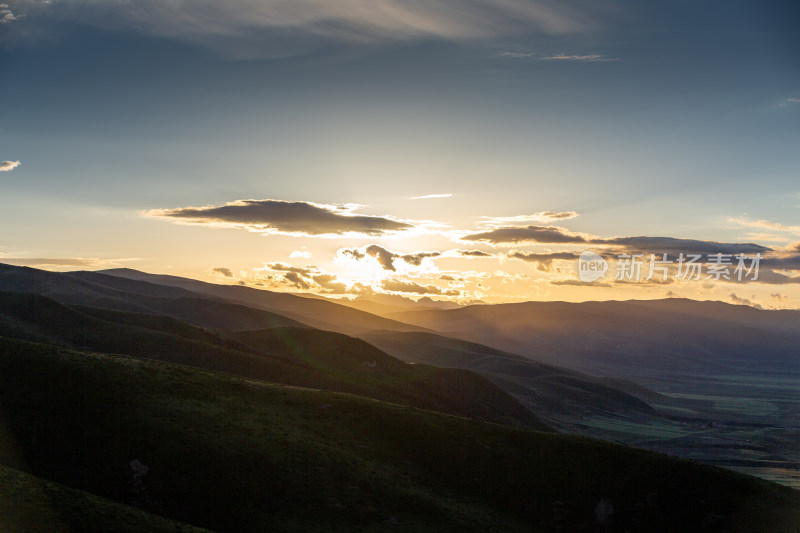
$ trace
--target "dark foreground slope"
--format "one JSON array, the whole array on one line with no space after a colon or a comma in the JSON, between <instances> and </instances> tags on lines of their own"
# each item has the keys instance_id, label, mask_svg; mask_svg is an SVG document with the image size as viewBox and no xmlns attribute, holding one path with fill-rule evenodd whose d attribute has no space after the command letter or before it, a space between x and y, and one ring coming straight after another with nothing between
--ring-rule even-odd
<instances>
[{"instance_id":1,"label":"dark foreground slope","mask_svg":"<svg viewBox=\"0 0 800 533\"><path fill-rule=\"evenodd\" d=\"M594 530L598 525L593 509L605 497L613 506L613 522L604 531L797 531L800 526L800 495L795 491L753 478L648 452L586 439L521 430L339 394L263 384L145 360L83 353L18 341L0 340L0 449L17 451L0 456L3 462L28 473L169 517L220 531L507 531ZM149 468L135 484L130 465L135 459Z\"/></svg>"},{"instance_id":2,"label":"dark foreground slope","mask_svg":"<svg viewBox=\"0 0 800 533\"><path fill-rule=\"evenodd\" d=\"M246 332L204 330L168 317L124 312L81 306L66 306L39 295L0 292L0 336L102 352L123 354L195 366L210 370L293 385L345 392L488 421L546 430L551 429L513 397L483 377L465 370L438 368L426 365L408 365L361 340L340 334L303 327L282 327Z\"/></svg>"},{"instance_id":3,"label":"dark foreground slope","mask_svg":"<svg viewBox=\"0 0 800 533\"><path fill-rule=\"evenodd\" d=\"M102 533L106 532L131 533L149 532L156 533L201 533L206 530L170 520L161 516L85 492L66 487L0 464L0 531L7 533Z\"/></svg>"}]
</instances>

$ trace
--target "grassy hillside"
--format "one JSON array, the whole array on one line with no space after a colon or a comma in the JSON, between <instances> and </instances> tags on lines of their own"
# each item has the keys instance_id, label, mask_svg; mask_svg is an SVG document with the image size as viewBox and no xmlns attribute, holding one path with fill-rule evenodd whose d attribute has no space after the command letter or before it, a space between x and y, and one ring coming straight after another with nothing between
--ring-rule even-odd
<instances>
[{"instance_id":1,"label":"grassy hillside","mask_svg":"<svg viewBox=\"0 0 800 533\"><path fill-rule=\"evenodd\" d=\"M346 392L489 421L549 430L535 415L510 395L480 376L464 370L437 368L425 365L408 365L384 353L363 341L340 334L301 327L277 328L251 332L216 332L204 330L167 317L128 313L95 308L65 306L42 296L28 294L0 293L0 335L95 351L124 354L195 366L211 370L294 385Z\"/></svg>"},{"instance_id":2,"label":"grassy hillside","mask_svg":"<svg viewBox=\"0 0 800 533\"><path fill-rule=\"evenodd\" d=\"M0 449L18 452L1 454L2 461L26 472L176 519L220 531L494 531L592 530L605 527L607 531L797 531L800 526L800 493L753 478L652 453L591 440L516 429L340 394L263 384L145 360L83 353L18 341L0 340ZM593 508L604 498L614 504L613 523L598 524ZM134 458L148 467L135 484L130 465Z\"/></svg>"},{"instance_id":3,"label":"grassy hillside","mask_svg":"<svg viewBox=\"0 0 800 533\"><path fill-rule=\"evenodd\" d=\"M201 533L206 530L181 523L85 492L66 487L5 466L0 465L0 530L6 533L99 533L103 532L136 533L145 531L156 533Z\"/></svg>"}]
</instances>

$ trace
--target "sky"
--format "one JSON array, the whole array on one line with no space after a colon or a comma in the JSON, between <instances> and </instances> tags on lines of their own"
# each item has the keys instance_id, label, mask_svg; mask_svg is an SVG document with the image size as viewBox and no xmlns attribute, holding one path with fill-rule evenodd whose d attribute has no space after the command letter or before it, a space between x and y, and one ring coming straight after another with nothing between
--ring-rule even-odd
<instances>
[{"instance_id":1,"label":"sky","mask_svg":"<svg viewBox=\"0 0 800 533\"><path fill-rule=\"evenodd\" d=\"M509 0L343 0L335 3L318 0L0 0L0 262L56 270L127 268L284 291L347 297L387 294L459 301L590 300L678 297L721 300L770 308L800 308L800 6L795 2L718 1L676 2ZM579 256L588 250L609 262L606 275L591 282L581 279ZM692 254L700 276L686 276Z\"/></svg>"}]
</instances>

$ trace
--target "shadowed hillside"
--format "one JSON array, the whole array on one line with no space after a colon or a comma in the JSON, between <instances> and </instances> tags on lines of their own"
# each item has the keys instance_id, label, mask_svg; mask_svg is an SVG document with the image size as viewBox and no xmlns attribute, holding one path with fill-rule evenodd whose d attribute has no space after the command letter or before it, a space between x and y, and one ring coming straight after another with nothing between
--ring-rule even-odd
<instances>
[{"instance_id":1,"label":"shadowed hillside","mask_svg":"<svg viewBox=\"0 0 800 533\"><path fill-rule=\"evenodd\" d=\"M0 335L16 338L102 352L117 353L196 366L201 368L287 384L346 392L489 421L549 430L536 416L511 396L484 378L469 371L403 363L361 340L336 333L298 327L246 332L207 331L167 317L127 313L96 308L65 306L42 296L26 294L0 293Z\"/></svg>"},{"instance_id":2,"label":"shadowed hillside","mask_svg":"<svg viewBox=\"0 0 800 533\"><path fill-rule=\"evenodd\" d=\"M796 531L800 524L800 495L795 491L736 473L593 440L525 431L344 395L263 384L150 361L83 353L17 341L0 340L0 411L3 421L2 444L19 450L25 472L167 516L218 531L339 531L395 529L414 531L520 531L579 530L783 532ZM594 509L602 502L614 511L600 522Z\"/></svg>"}]
</instances>

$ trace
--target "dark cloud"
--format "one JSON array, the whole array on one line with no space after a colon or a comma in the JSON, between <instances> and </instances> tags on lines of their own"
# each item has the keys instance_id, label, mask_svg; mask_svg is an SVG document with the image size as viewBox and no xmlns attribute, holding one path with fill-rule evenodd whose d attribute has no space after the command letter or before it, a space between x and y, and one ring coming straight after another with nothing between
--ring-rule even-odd
<instances>
[{"instance_id":1,"label":"dark cloud","mask_svg":"<svg viewBox=\"0 0 800 533\"><path fill-rule=\"evenodd\" d=\"M770 252L770 248L753 243L724 243L720 242L678 238L641 236L605 238L580 235L555 226L532 226L522 227L503 227L480 233L468 235L462 238L464 240L486 242L492 244L518 243L527 242L547 244L586 244L617 247L632 251L647 253L690 253L713 254L719 253L728 254L753 254Z\"/></svg>"},{"instance_id":2,"label":"dark cloud","mask_svg":"<svg viewBox=\"0 0 800 533\"><path fill-rule=\"evenodd\" d=\"M403 261L414 266L420 266L422 262L425 258L432 258L441 256L441 252L417 252L417 253L399 256Z\"/></svg>"},{"instance_id":3,"label":"dark cloud","mask_svg":"<svg viewBox=\"0 0 800 533\"><path fill-rule=\"evenodd\" d=\"M221 206L191 207L145 211L145 215L210 225L223 224L238 226L256 231L313 236L328 235L341 235L352 233L375 236L390 232L412 229L412 225L384 217L352 214L352 208L317 204L306 202L294 202L266 199L264 200L242 200L225 204Z\"/></svg>"},{"instance_id":4,"label":"dark cloud","mask_svg":"<svg viewBox=\"0 0 800 533\"><path fill-rule=\"evenodd\" d=\"M457 278L447 274L444 274L440 276L439 277L440 280L449 281L458 281Z\"/></svg>"},{"instance_id":5,"label":"dark cloud","mask_svg":"<svg viewBox=\"0 0 800 533\"><path fill-rule=\"evenodd\" d=\"M729 295L730 299L734 304L751 306L757 309L764 309L760 304L755 303L749 299L743 298L738 297L734 292Z\"/></svg>"},{"instance_id":6,"label":"dark cloud","mask_svg":"<svg viewBox=\"0 0 800 533\"><path fill-rule=\"evenodd\" d=\"M365 250L368 255L372 257L375 257L384 270L395 271L394 262L396 255L382 247L375 245L370 245Z\"/></svg>"},{"instance_id":7,"label":"dark cloud","mask_svg":"<svg viewBox=\"0 0 800 533\"><path fill-rule=\"evenodd\" d=\"M217 273L225 277L233 278L233 274L231 270L227 268L223 267L216 267L214 268L213 268L212 272Z\"/></svg>"},{"instance_id":8,"label":"dark cloud","mask_svg":"<svg viewBox=\"0 0 800 533\"><path fill-rule=\"evenodd\" d=\"M507 255L510 258L522 260L528 262L536 263L538 270L550 272L552 269L552 264L554 260L576 260L579 258L580 254L569 252L539 253L530 253L514 252Z\"/></svg>"},{"instance_id":9,"label":"dark cloud","mask_svg":"<svg viewBox=\"0 0 800 533\"><path fill-rule=\"evenodd\" d=\"M575 279L566 279L564 280L556 280L550 281L550 285L567 286L596 287L612 287L611 283L603 282L585 282Z\"/></svg>"},{"instance_id":10,"label":"dark cloud","mask_svg":"<svg viewBox=\"0 0 800 533\"><path fill-rule=\"evenodd\" d=\"M492 257L492 254L478 250L457 250L457 252L460 256L467 257Z\"/></svg>"},{"instance_id":11,"label":"dark cloud","mask_svg":"<svg viewBox=\"0 0 800 533\"><path fill-rule=\"evenodd\" d=\"M284 278L296 287L300 289L307 290L311 288L310 284L301 275L296 272L287 272L283 274Z\"/></svg>"},{"instance_id":12,"label":"dark cloud","mask_svg":"<svg viewBox=\"0 0 800 533\"><path fill-rule=\"evenodd\" d=\"M602 238L596 238L588 241L592 244L620 246L632 251L651 253L668 253L677 254L681 253L704 254L738 254L742 253L749 255L768 252L772 249L753 243L726 243L710 241L665 237L636 236L636 237Z\"/></svg>"},{"instance_id":13,"label":"dark cloud","mask_svg":"<svg viewBox=\"0 0 800 533\"><path fill-rule=\"evenodd\" d=\"M338 282L336 276L331 274L319 274L312 277L313 281L323 289L323 292L338 294L343 294L347 292L347 288L345 284Z\"/></svg>"},{"instance_id":14,"label":"dark cloud","mask_svg":"<svg viewBox=\"0 0 800 533\"><path fill-rule=\"evenodd\" d=\"M562 228L554 226L541 226L531 225L524 227L517 227L509 226L497 228L484 232L469 235L462 237L462 240L481 242L486 242L492 244L529 242L544 243L558 243L562 244L577 243L587 243L586 239L580 235L574 234Z\"/></svg>"},{"instance_id":15,"label":"dark cloud","mask_svg":"<svg viewBox=\"0 0 800 533\"><path fill-rule=\"evenodd\" d=\"M305 268L288 265L281 263L273 263L266 265L270 270L282 272L289 272L298 274L303 276L308 277L312 275L317 271L315 267L307 267Z\"/></svg>"},{"instance_id":16,"label":"dark cloud","mask_svg":"<svg viewBox=\"0 0 800 533\"><path fill-rule=\"evenodd\" d=\"M382 284L382 288L387 291L420 294L427 294L449 296L457 296L461 293L456 290L446 290L444 291L435 286L431 285L423 286L418 283L392 279L390 280L383 280Z\"/></svg>"},{"instance_id":17,"label":"dark cloud","mask_svg":"<svg viewBox=\"0 0 800 533\"><path fill-rule=\"evenodd\" d=\"M343 249L339 251L344 255L349 256L350 256L356 260L360 260L366 257L366 255L358 250L356 249Z\"/></svg>"}]
</instances>

